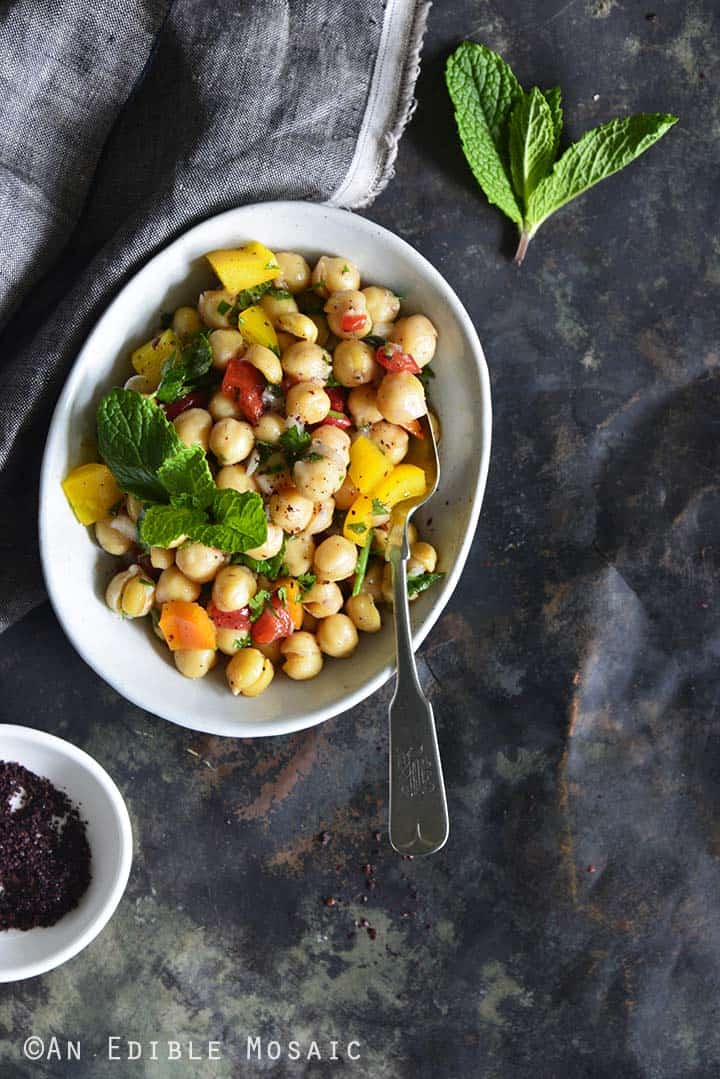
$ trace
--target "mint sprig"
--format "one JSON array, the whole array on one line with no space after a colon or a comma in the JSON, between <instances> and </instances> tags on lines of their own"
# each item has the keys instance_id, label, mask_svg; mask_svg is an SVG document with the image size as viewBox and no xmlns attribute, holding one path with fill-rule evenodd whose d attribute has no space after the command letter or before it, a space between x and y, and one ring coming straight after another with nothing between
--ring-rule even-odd
<instances>
[{"instance_id":1,"label":"mint sprig","mask_svg":"<svg viewBox=\"0 0 720 1079\"><path fill-rule=\"evenodd\" d=\"M585 133L558 158L562 122L561 93L558 87L542 92L536 87L525 93L505 60L484 45L472 42L463 42L447 60L446 79L464 152L475 177L490 202L498 206L518 227L521 236L514 261L521 265L531 239L547 218L574 198L632 162L658 140L678 121L676 116L656 113L642 114L616 119Z\"/></svg>"}]
</instances>

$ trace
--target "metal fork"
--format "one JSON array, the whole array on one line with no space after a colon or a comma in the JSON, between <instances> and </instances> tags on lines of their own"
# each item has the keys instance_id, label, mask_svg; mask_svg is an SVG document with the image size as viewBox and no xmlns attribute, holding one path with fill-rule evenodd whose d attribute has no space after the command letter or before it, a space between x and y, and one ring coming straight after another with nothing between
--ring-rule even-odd
<instances>
[{"instance_id":1,"label":"metal fork","mask_svg":"<svg viewBox=\"0 0 720 1079\"><path fill-rule=\"evenodd\" d=\"M387 554L392 570L397 660L397 679L395 692L389 708L390 746L390 765L389 832L391 845L399 853L413 855L432 854L443 847L450 832L445 790L433 711L420 686L414 655L407 590L408 525L413 513L430 499L438 488L440 468L436 439L428 417L422 417L425 438L412 440L412 455L406 459L424 468L426 475L426 492L420 499L409 499L396 506L391 517Z\"/></svg>"}]
</instances>

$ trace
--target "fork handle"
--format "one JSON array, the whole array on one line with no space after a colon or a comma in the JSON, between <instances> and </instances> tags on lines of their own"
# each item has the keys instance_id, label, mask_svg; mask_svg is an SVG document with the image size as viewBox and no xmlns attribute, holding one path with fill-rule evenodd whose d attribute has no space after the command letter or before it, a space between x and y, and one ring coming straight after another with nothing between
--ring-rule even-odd
<instances>
[{"instance_id":1,"label":"fork handle","mask_svg":"<svg viewBox=\"0 0 720 1079\"><path fill-rule=\"evenodd\" d=\"M413 855L430 854L442 848L448 838L449 826L446 798L433 711L420 686L413 649L407 588L406 559L408 555L407 530L405 526L402 546L392 547L390 553L394 604L397 657L397 680L395 692L389 709L390 749L390 769L389 832L391 845L400 853Z\"/></svg>"}]
</instances>

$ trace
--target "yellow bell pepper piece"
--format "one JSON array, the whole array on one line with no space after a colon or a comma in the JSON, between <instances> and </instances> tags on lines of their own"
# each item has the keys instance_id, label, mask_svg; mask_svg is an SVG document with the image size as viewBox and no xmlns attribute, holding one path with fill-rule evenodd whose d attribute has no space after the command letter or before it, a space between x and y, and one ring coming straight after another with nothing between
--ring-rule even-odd
<instances>
[{"instance_id":1,"label":"yellow bell pepper piece","mask_svg":"<svg viewBox=\"0 0 720 1079\"><path fill-rule=\"evenodd\" d=\"M205 256L225 288L232 292L236 293L274 279L279 273L280 269L275 254L262 244L256 241L252 241L239 248L211 251Z\"/></svg>"},{"instance_id":2,"label":"yellow bell pepper piece","mask_svg":"<svg viewBox=\"0 0 720 1079\"><path fill-rule=\"evenodd\" d=\"M349 475L354 486L364 495L370 494L378 485L393 469L392 463L372 440L362 435L351 445L350 453Z\"/></svg>"},{"instance_id":3,"label":"yellow bell pepper piece","mask_svg":"<svg viewBox=\"0 0 720 1079\"><path fill-rule=\"evenodd\" d=\"M62 483L63 490L78 520L84 525L90 525L108 516L110 509L122 499L123 495L110 469L103 463L89 463L73 469Z\"/></svg>"},{"instance_id":4,"label":"yellow bell pepper piece","mask_svg":"<svg viewBox=\"0 0 720 1079\"><path fill-rule=\"evenodd\" d=\"M343 534L345 538L361 547L365 545L368 532L373 526L373 516L372 499L365 495L359 495L352 504L346 515L343 530Z\"/></svg>"},{"instance_id":5,"label":"yellow bell pepper piece","mask_svg":"<svg viewBox=\"0 0 720 1079\"><path fill-rule=\"evenodd\" d=\"M423 469L415 465L403 463L395 467L392 471L372 492L372 496L389 509L393 507L398 503L407 499L422 497L426 489L426 477Z\"/></svg>"},{"instance_id":6,"label":"yellow bell pepper piece","mask_svg":"<svg viewBox=\"0 0 720 1079\"><path fill-rule=\"evenodd\" d=\"M257 344L265 346L279 356L280 352L279 345L275 330L268 318L266 313L259 305L254 305L241 312L238 318L238 328L242 336L248 344Z\"/></svg>"},{"instance_id":7,"label":"yellow bell pepper piece","mask_svg":"<svg viewBox=\"0 0 720 1079\"><path fill-rule=\"evenodd\" d=\"M178 340L172 329L168 329L134 351L131 358L132 364L137 373L144 376L157 387L160 381L163 366L173 352L180 347Z\"/></svg>"}]
</instances>

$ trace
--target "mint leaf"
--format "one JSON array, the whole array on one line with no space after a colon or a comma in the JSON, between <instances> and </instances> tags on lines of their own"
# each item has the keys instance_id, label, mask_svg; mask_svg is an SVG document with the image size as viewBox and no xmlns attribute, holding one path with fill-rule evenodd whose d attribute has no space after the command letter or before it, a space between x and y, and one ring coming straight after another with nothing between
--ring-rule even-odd
<instances>
[{"instance_id":1,"label":"mint leaf","mask_svg":"<svg viewBox=\"0 0 720 1079\"><path fill-rule=\"evenodd\" d=\"M205 526L206 518L202 511L165 505L152 505L143 512L138 525L138 535L141 542L148 547L154 546L166 548L183 535L194 539L197 532Z\"/></svg>"},{"instance_id":2,"label":"mint leaf","mask_svg":"<svg viewBox=\"0 0 720 1079\"><path fill-rule=\"evenodd\" d=\"M301 597L315 585L317 579L316 575L310 572L298 575L296 578L301 590Z\"/></svg>"},{"instance_id":3,"label":"mint leaf","mask_svg":"<svg viewBox=\"0 0 720 1079\"><path fill-rule=\"evenodd\" d=\"M178 451L158 468L157 477L169 495L174 505L187 505L193 508L204 509L211 504L217 490L204 449L199 445L188 446L182 445Z\"/></svg>"},{"instance_id":4,"label":"mint leaf","mask_svg":"<svg viewBox=\"0 0 720 1079\"><path fill-rule=\"evenodd\" d=\"M445 574L441 572L437 573L432 573L427 572L407 578L407 592L409 597L420 593L425 590L438 581L444 578Z\"/></svg>"},{"instance_id":5,"label":"mint leaf","mask_svg":"<svg viewBox=\"0 0 720 1079\"><path fill-rule=\"evenodd\" d=\"M163 366L160 383L156 392L157 400L166 403L172 403L203 385L207 384L212 361L212 351L209 341L209 331L200 331L187 340L179 352L174 351Z\"/></svg>"},{"instance_id":6,"label":"mint leaf","mask_svg":"<svg viewBox=\"0 0 720 1079\"><path fill-rule=\"evenodd\" d=\"M183 447L173 426L167 419L163 411L151 400L131 390L114 389L100 401L97 414L98 447L101 455L113 473L121 489L144 501L167 501L167 493L157 474L164 461Z\"/></svg>"},{"instance_id":7,"label":"mint leaf","mask_svg":"<svg viewBox=\"0 0 720 1079\"><path fill-rule=\"evenodd\" d=\"M549 216L592 186L623 168L648 149L677 122L677 117L665 114L638 114L630 117L617 119L585 133L579 141L570 146L556 163L551 174L540 183L530 197L527 208L527 225L532 235Z\"/></svg>"},{"instance_id":8,"label":"mint leaf","mask_svg":"<svg viewBox=\"0 0 720 1079\"><path fill-rule=\"evenodd\" d=\"M285 454L290 465L302 456L311 444L312 436L310 432L305 430L301 431L298 426L293 424L279 437L279 442Z\"/></svg>"},{"instance_id":9,"label":"mint leaf","mask_svg":"<svg viewBox=\"0 0 720 1079\"><path fill-rule=\"evenodd\" d=\"M511 113L508 132L511 169L513 185L521 206L526 206L531 193L549 172L554 161L556 149L555 136L556 129L551 110L546 99L540 90L535 87L528 93L522 95L516 102Z\"/></svg>"},{"instance_id":10,"label":"mint leaf","mask_svg":"<svg viewBox=\"0 0 720 1079\"><path fill-rule=\"evenodd\" d=\"M246 554L242 553L233 557L232 562L244 565L253 570L256 574L264 576L271 580L274 580L281 576L286 575L286 568L284 565L284 558L286 546L286 542L284 538L280 551L273 558L267 559L256 559Z\"/></svg>"},{"instance_id":11,"label":"mint leaf","mask_svg":"<svg viewBox=\"0 0 720 1079\"><path fill-rule=\"evenodd\" d=\"M241 552L259 546L267 540L267 521L261 496L255 492L238 492L232 489L216 490L210 511L215 522L202 525L193 531L190 537L208 546L213 546L230 553Z\"/></svg>"},{"instance_id":12,"label":"mint leaf","mask_svg":"<svg viewBox=\"0 0 720 1079\"><path fill-rule=\"evenodd\" d=\"M563 126L562 93L560 87L557 86L544 91L544 96L549 108L553 124L554 137L552 159L557 158Z\"/></svg>"},{"instance_id":13,"label":"mint leaf","mask_svg":"<svg viewBox=\"0 0 720 1079\"><path fill-rule=\"evenodd\" d=\"M475 177L490 202L498 206L508 216L520 226L523 220L522 210L516 198L510 177L507 135L507 128L510 112L523 93L512 71L502 58L483 45L472 42L463 42L448 59L446 69L446 82L455 110L455 116L464 153Z\"/></svg>"}]
</instances>

